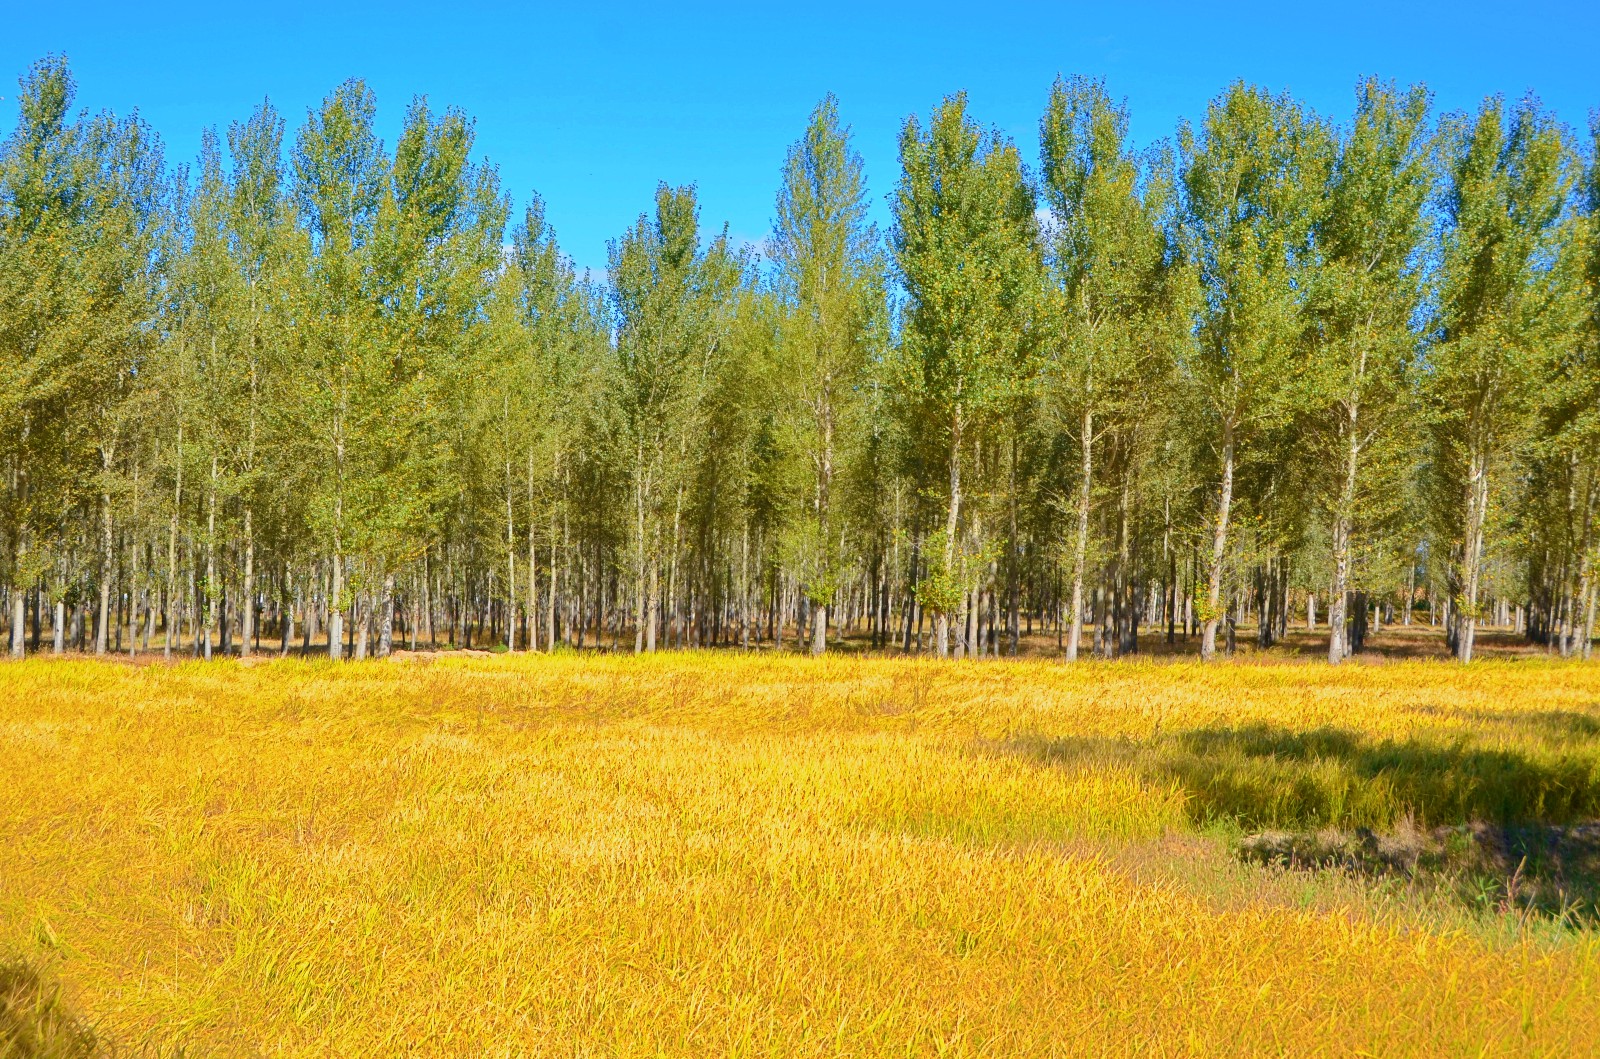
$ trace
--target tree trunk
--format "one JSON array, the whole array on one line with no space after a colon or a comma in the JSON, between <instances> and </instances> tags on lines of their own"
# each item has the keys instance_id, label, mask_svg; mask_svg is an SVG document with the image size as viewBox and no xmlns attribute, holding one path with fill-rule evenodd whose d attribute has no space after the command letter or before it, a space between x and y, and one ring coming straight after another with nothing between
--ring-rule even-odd
<instances>
[{"instance_id":1,"label":"tree trunk","mask_svg":"<svg viewBox=\"0 0 1600 1059\"><path fill-rule=\"evenodd\" d=\"M1412 612L1415 604L1417 577L1416 579L1417 567L1415 550L1409 554L1408 579L1408 586L1404 613L1402 619L1402 624L1407 627L1412 624L1413 616Z\"/></svg>"},{"instance_id":2,"label":"tree trunk","mask_svg":"<svg viewBox=\"0 0 1600 1059\"><path fill-rule=\"evenodd\" d=\"M378 649L378 658L389 658L392 651L395 606L395 576L393 572L387 572L383 580Z\"/></svg>"},{"instance_id":3,"label":"tree trunk","mask_svg":"<svg viewBox=\"0 0 1600 1059\"><path fill-rule=\"evenodd\" d=\"M336 538L334 552L331 565L331 579L327 601L327 637L329 657L336 661L343 659L344 627L343 602L344 586L342 557L340 553L339 543Z\"/></svg>"},{"instance_id":4,"label":"tree trunk","mask_svg":"<svg viewBox=\"0 0 1600 1059\"><path fill-rule=\"evenodd\" d=\"M649 565L648 576L648 590L645 600L645 650L651 654L657 650L658 625L660 606L660 588L659 565L653 562Z\"/></svg>"},{"instance_id":5,"label":"tree trunk","mask_svg":"<svg viewBox=\"0 0 1600 1059\"><path fill-rule=\"evenodd\" d=\"M556 508L552 507L550 517L549 569L548 602L546 613L546 626L545 645L547 653L553 653L557 636L557 602L558 580L556 518Z\"/></svg>"},{"instance_id":6,"label":"tree trunk","mask_svg":"<svg viewBox=\"0 0 1600 1059\"><path fill-rule=\"evenodd\" d=\"M826 652L828 611L833 591L829 514L833 453L833 427L831 402L825 396L822 401L821 424L821 449L818 467L817 498L818 538L818 568L820 584L817 595L822 598L817 604L813 620L812 655L819 656Z\"/></svg>"},{"instance_id":7,"label":"tree trunk","mask_svg":"<svg viewBox=\"0 0 1600 1059\"><path fill-rule=\"evenodd\" d=\"M1581 644L1581 658L1585 661L1589 661L1592 656L1592 647L1595 630L1596 619L1597 599L1600 595L1600 588L1592 581L1588 584L1585 596L1585 608L1584 627Z\"/></svg>"},{"instance_id":8,"label":"tree trunk","mask_svg":"<svg viewBox=\"0 0 1600 1059\"><path fill-rule=\"evenodd\" d=\"M1348 443L1346 448L1344 473L1333 525L1333 578L1330 594L1328 661L1332 664L1338 664L1351 653L1350 646L1345 641L1346 601L1349 585L1351 512L1353 508L1357 478L1359 443L1355 431L1355 413L1351 412Z\"/></svg>"},{"instance_id":9,"label":"tree trunk","mask_svg":"<svg viewBox=\"0 0 1600 1059\"><path fill-rule=\"evenodd\" d=\"M95 642L95 655L103 655L107 653L110 613L110 600L114 558L111 507L110 496L103 492L101 496L102 517L101 522L101 554L98 614ZM103 457L103 469L108 475L110 464L109 457Z\"/></svg>"},{"instance_id":10,"label":"tree trunk","mask_svg":"<svg viewBox=\"0 0 1600 1059\"><path fill-rule=\"evenodd\" d=\"M1217 503L1210 570L1208 578L1207 610L1202 631L1201 656L1203 660L1209 661L1215 658L1217 633L1222 617L1222 592L1223 562L1225 558L1232 497L1234 466L1234 437L1231 423L1225 430L1222 452L1222 476Z\"/></svg>"},{"instance_id":11,"label":"tree trunk","mask_svg":"<svg viewBox=\"0 0 1600 1059\"><path fill-rule=\"evenodd\" d=\"M283 616L280 625L281 642L280 657L287 657L295 632L296 615L299 591L291 586L291 579L286 565L282 572L282 602Z\"/></svg>"},{"instance_id":12,"label":"tree trunk","mask_svg":"<svg viewBox=\"0 0 1600 1059\"><path fill-rule=\"evenodd\" d=\"M211 461L210 482L207 495L208 513L206 551L206 574L204 616L204 658L209 661L212 657L216 617L216 569L215 552L218 461L214 455Z\"/></svg>"},{"instance_id":13,"label":"tree trunk","mask_svg":"<svg viewBox=\"0 0 1600 1059\"><path fill-rule=\"evenodd\" d=\"M1082 634L1083 593L1087 543L1092 492L1092 457L1093 423L1092 412L1085 408L1082 419L1082 449L1081 480L1078 501L1076 537L1074 547L1073 568L1069 614L1070 622L1065 652L1066 661L1075 661L1078 657Z\"/></svg>"},{"instance_id":14,"label":"tree trunk","mask_svg":"<svg viewBox=\"0 0 1600 1059\"><path fill-rule=\"evenodd\" d=\"M183 471L184 463L182 456L183 425L180 421L177 431L174 505L169 522L168 556L164 623L164 636L163 657L169 660L172 656L175 627L179 624L174 619L173 609L177 598L177 547L178 525L182 502Z\"/></svg>"},{"instance_id":15,"label":"tree trunk","mask_svg":"<svg viewBox=\"0 0 1600 1059\"><path fill-rule=\"evenodd\" d=\"M1463 599L1456 616L1458 627L1456 653L1461 663L1470 663L1474 647L1484 533L1488 495L1488 472L1486 455L1476 448L1471 454L1469 467L1467 521L1462 557L1463 572L1462 585Z\"/></svg>"},{"instance_id":16,"label":"tree trunk","mask_svg":"<svg viewBox=\"0 0 1600 1059\"><path fill-rule=\"evenodd\" d=\"M26 649L25 628L26 608L24 594L19 585L12 591L11 610L10 653L12 658L19 659L24 658Z\"/></svg>"},{"instance_id":17,"label":"tree trunk","mask_svg":"<svg viewBox=\"0 0 1600 1059\"><path fill-rule=\"evenodd\" d=\"M1572 605L1575 643L1572 648L1584 660L1590 659L1594 603L1594 567L1591 542L1597 501L1596 472L1592 466L1587 473L1582 520L1576 548L1578 565L1575 594ZM1578 607L1583 607L1583 618L1578 617Z\"/></svg>"},{"instance_id":18,"label":"tree trunk","mask_svg":"<svg viewBox=\"0 0 1600 1059\"><path fill-rule=\"evenodd\" d=\"M961 503L961 411L958 404L953 420L949 470L950 492L943 549L944 573L947 578L954 579L956 537ZM935 628L937 649L940 658L948 658L950 654L950 616L945 605L946 601L941 601L941 607L936 616Z\"/></svg>"},{"instance_id":19,"label":"tree trunk","mask_svg":"<svg viewBox=\"0 0 1600 1059\"><path fill-rule=\"evenodd\" d=\"M528 635L526 647L530 651L537 651L539 647L538 617L539 613L539 583L537 573L537 552L534 521L531 509L527 542L527 599L526 606L528 625Z\"/></svg>"},{"instance_id":20,"label":"tree trunk","mask_svg":"<svg viewBox=\"0 0 1600 1059\"><path fill-rule=\"evenodd\" d=\"M515 536L512 479L511 465L509 459L505 463L506 534L507 592L508 607L506 641L508 651L515 652L517 648L517 611L516 576L517 558L515 552ZM531 611L529 617L531 622L533 615Z\"/></svg>"},{"instance_id":21,"label":"tree trunk","mask_svg":"<svg viewBox=\"0 0 1600 1059\"><path fill-rule=\"evenodd\" d=\"M354 608L353 619L353 654L356 661L364 660L367 656L370 638L370 628L372 608L367 590L363 590L357 593L352 602Z\"/></svg>"},{"instance_id":22,"label":"tree trunk","mask_svg":"<svg viewBox=\"0 0 1600 1059\"><path fill-rule=\"evenodd\" d=\"M250 657L256 630L256 612L252 510L248 505L243 508L243 533L244 561L241 612L242 619L240 657Z\"/></svg>"},{"instance_id":23,"label":"tree trunk","mask_svg":"<svg viewBox=\"0 0 1600 1059\"><path fill-rule=\"evenodd\" d=\"M635 489L635 536L636 540L635 597L636 621L634 650L636 654L644 651L647 626L651 621L649 614L651 593L647 591L647 551L645 501L645 472L642 445L636 447L634 483ZM655 646L653 634L650 638L650 650Z\"/></svg>"},{"instance_id":24,"label":"tree trunk","mask_svg":"<svg viewBox=\"0 0 1600 1059\"><path fill-rule=\"evenodd\" d=\"M138 632L140 624L139 565L139 548L136 543L131 549L131 567L128 579L128 596L129 600L128 617L128 652L131 660L138 654Z\"/></svg>"}]
</instances>

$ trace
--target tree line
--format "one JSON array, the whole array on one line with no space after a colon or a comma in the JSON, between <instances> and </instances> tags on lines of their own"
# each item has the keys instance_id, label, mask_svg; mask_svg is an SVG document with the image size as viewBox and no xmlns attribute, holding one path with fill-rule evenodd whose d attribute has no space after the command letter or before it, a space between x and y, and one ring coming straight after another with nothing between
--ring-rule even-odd
<instances>
[{"instance_id":1,"label":"tree line","mask_svg":"<svg viewBox=\"0 0 1600 1059\"><path fill-rule=\"evenodd\" d=\"M1361 82L1349 120L1333 122L1290 96L1235 83L1155 148L1130 144L1127 107L1090 78L1058 79L1041 116L1036 161L952 96L902 126L888 232L873 226L864 166L832 96L820 103L781 165L771 235L754 249L703 223L694 186L659 186L650 209L609 244L605 278L578 275L533 195L520 213L476 148L472 119L416 98L391 149L376 136L374 94L359 80L340 85L293 131L269 102L204 142L193 166L168 167L159 138L140 118L78 112L66 62L47 57L22 76L16 121L0 152L0 569L10 650L163 651L167 656L326 651L333 659L434 646L617 650L758 645L999 656L1039 643L1067 658L1132 654L1151 639L1197 638L1203 658L1232 650L1243 627L1264 647L1298 623L1326 632L1330 662L1360 650L1373 622L1435 622L1464 662L1482 623L1511 625L1554 653L1590 655L1595 626L1600 490L1600 120L1580 138L1532 99L1438 115L1425 88Z\"/></svg>"}]
</instances>

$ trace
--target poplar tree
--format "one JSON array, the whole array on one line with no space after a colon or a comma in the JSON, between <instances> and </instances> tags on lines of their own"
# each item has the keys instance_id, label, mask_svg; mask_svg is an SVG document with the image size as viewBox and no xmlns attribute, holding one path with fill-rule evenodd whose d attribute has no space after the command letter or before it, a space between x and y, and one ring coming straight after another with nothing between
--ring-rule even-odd
<instances>
[{"instance_id":1,"label":"poplar tree","mask_svg":"<svg viewBox=\"0 0 1600 1059\"><path fill-rule=\"evenodd\" d=\"M85 239L92 176L83 129L70 113L76 87L64 60L53 57L37 61L19 80L18 119L0 153L0 306L0 441L6 479L6 525L9 564L11 656L21 658L26 650L25 594L50 567L52 559L40 537L49 512L67 507L60 490L72 482L68 441L78 424L74 414L75 380L84 353L80 317L84 310L82 266L88 250Z\"/></svg>"},{"instance_id":2,"label":"poplar tree","mask_svg":"<svg viewBox=\"0 0 1600 1059\"><path fill-rule=\"evenodd\" d=\"M1110 100L1103 83L1079 77L1055 83L1040 126L1042 191L1051 211L1052 327L1050 378L1054 402L1064 410L1076 410L1080 461L1071 556L1071 584L1065 658L1076 660L1083 628L1084 584L1094 478L1094 441L1106 429L1102 414L1140 415L1161 372L1152 360L1161 344L1156 325L1166 307L1164 284L1166 249L1159 192L1148 203L1141 198L1141 167L1127 145L1128 109Z\"/></svg>"},{"instance_id":3,"label":"poplar tree","mask_svg":"<svg viewBox=\"0 0 1600 1059\"><path fill-rule=\"evenodd\" d=\"M507 210L494 169L472 164L473 123L454 108L435 118L423 98L411 103L379 196L371 242L372 293L376 309L371 343L364 347L359 386L364 429L354 435L363 473L351 481L352 521L370 580L357 639L358 654L364 652L370 616L378 617L377 652L382 657L391 652L397 571L429 546L450 488L452 423L465 413L470 376L460 370L479 338L492 270L500 264L502 236Z\"/></svg>"},{"instance_id":4,"label":"poplar tree","mask_svg":"<svg viewBox=\"0 0 1600 1059\"><path fill-rule=\"evenodd\" d=\"M737 282L742 266L728 248L725 232L702 250L695 189L662 185L657 189L655 217L641 216L627 234L611 244L609 272L617 316L616 359L611 388L632 497L632 537L636 611L635 652L656 650L662 597L662 560L676 557L687 450L707 411L703 402L722 338L724 300ZM666 517L668 495L673 516L669 527Z\"/></svg>"},{"instance_id":5,"label":"poplar tree","mask_svg":"<svg viewBox=\"0 0 1600 1059\"><path fill-rule=\"evenodd\" d=\"M227 381L223 384L225 437L236 494L240 502L242 562L240 655L251 655L256 629L258 511L272 492L273 478L280 484L296 477L284 462L266 463L275 439L272 420L280 414L296 316L297 269L304 267L295 212L288 191L283 157L284 121L267 101L244 122L230 125L227 138L232 167L223 209L228 261L233 278L228 349L231 354Z\"/></svg>"},{"instance_id":6,"label":"poplar tree","mask_svg":"<svg viewBox=\"0 0 1600 1059\"><path fill-rule=\"evenodd\" d=\"M537 535L542 511L552 522L558 513L550 495L558 490L561 462L584 412L579 383L588 368L585 344L593 335L584 294L545 217L543 201L534 195L512 237L512 248L497 277L488 310L490 360L477 397L481 444L494 456L486 475L493 480L503 521L498 539L505 553L508 649L517 649L518 607L528 616L528 649L538 648L539 593ZM553 650L555 580L552 576L544 643Z\"/></svg>"},{"instance_id":7,"label":"poplar tree","mask_svg":"<svg viewBox=\"0 0 1600 1059\"><path fill-rule=\"evenodd\" d=\"M864 386L874 348L881 339L884 321L884 284L876 230L867 220L866 188L861 157L851 148L849 131L839 124L837 101L829 95L814 110L803 138L788 150L769 251L785 311L780 327L784 364L775 377L783 389L796 458L809 466L813 478L807 502L811 516L803 534L813 629L812 654L825 653L830 604L839 587L841 551L835 519L836 476L850 455L847 448L861 436Z\"/></svg>"},{"instance_id":8,"label":"poplar tree","mask_svg":"<svg viewBox=\"0 0 1600 1059\"><path fill-rule=\"evenodd\" d=\"M1600 474L1600 114L1592 115L1580 195L1579 217L1573 241L1573 256L1579 264L1575 279L1580 313L1580 339L1573 356L1579 381L1575 388L1574 416L1570 429L1576 452L1582 453L1585 479L1578 540L1578 594L1572 610L1579 652L1585 661L1591 657L1600 600Z\"/></svg>"},{"instance_id":9,"label":"poplar tree","mask_svg":"<svg viewBox=\"0 0 1600 1059\"><path fill-rule=\"evenodd\" d=\"M180 322L188 350L182 366L190 370L176 382L191 390L197 421L188 441L202 455L203 507L201 536L205 565L196 590L202 641L195 644L207 660L212 657L219 628L223 573L219 551L226 537L227 504L233 493L233 461L227 458L240 436L237 430L241 379L248 377L248 369L241 372L233 330L238 278L229 247L227 181L215 132L203 133L198 182L189 200L187 252L178 274L184 311Z\"/></svg>"},{"instance_id":10,"label":"poplar tree","mask_svg":"<svg viewBox=\"0 0 1600 1059\"><path fill-rule=\"evenodd\" d=\"M1237 84L1211 104L1199 132L1184 124L1179 133L1184 235L1201 290L1201 311L1193 376L1212 424L1217 476L1206 598L1200 601L1203 659L1213 659L1223 614L1224 579L1237 464L1256 433L1285 419L1297 397L1291 385L1307 327L1305 305L1311 272L1311 236L1332 154L1328 129L1292 99Z\"/></svg>"},{"instance_id":11,"label":"poplar tree","mask_svg":"<svg viewBox=\"0 0 1600 1059\"><path fill-rule=\"evenodd\" d=\"M327 637L330 658L343 656L348 550L362 539L353 523L365 469L358 461L371 435L386 430L380 398L388 372L376 370L385 356L377 343L377 308L372 289L372 239L387 176L382 147L373 127L376 101L361 81L349 81L337 88L309 117L297 136L293 159L297 202L311 237L302 356L297 375L302 384L294 398L301 418L308 465L316 468L308 514L313 533L321 540L330 562Z\"/></svg>"},{"instance_id":12,"label":"poplar tree","mask_svg":"<svg viewBox=\"0 0 1600 1059\"><path fill-rule=\"evenodd\" d=\"M166 220L162 148L153 131L136 116L122 120L106 112L87 123L85 141L91 174L86 211L79 221L85 234L79 264L81 314L77 328L83 351L73 380L74 396L94 471L78 480L93 482L99 526L97 585L98 606L93 650L98 654L107 653L111 630L113 589L117 574L116 517L126 486L124 464L129 448L137 443L139 422L144 409L138 385L152 344L158 282L158 253Z\"/></svg>"},{"instance_id":13,"label":"poplar tree","mask_svg":"<svg viewBox=\"0 0 1600 1059\"><path fill-rule=\"evenodd\" d=\"M1471 661L1479 612L1487 527L1496 474L1504 474L1528 421L1531 394L1547 332L1551 272L1571 181L1567 150L1556 122L1530 98L1508 114L1503 100L1491 97L1472 119L1452 127L1446 148L1445 228L1439 254L1435 339L1428 353L1427 394L1432 411L1433 455L1440 537L1449 542L1450 646L1460 662Z\"/></svg>"},{"instance_id":14,"label":"poplar tree","mask_svg":"<svg viewBox=\"0 0 1600 1059\"><path fill-rule=\"evenodd\" d=\"M1427 124L1428 96L1420 86L1403 92L1371 79L1359 86L1355 119L1341 140L1314 232L1317 267L1313 292L1316 332L1303 378L1309 393L1310 472L1331 520L1332 580L1330 587L1328 659L1336 664L1351 652L1346 635L1346 603L1352 575L1352 534L1364 523L1376 532L1385 507L1391 507L1411 448L1406 430L1417 410L1411 398L1414 358L1421 339L1414 325L1422 305L1422 253L1428 222L1426 207L1433 185L1433 153Z\"/></svg>"},{"instance_id":15,"label":"poplar tree","mask_svg":"<svg viewBox=\"0 0 1600 1059\"><path fill-rule=\"evenodd\" d=\"M1033 198L1016 148L995 131L985 132L968 116L965 94L957 94L935 108L925 128L914 116L906 121L900 137L901 178L894 197L894 248L907 299L902 337L911 399L924 430L943 448L948 481L944 530L937 543L939 564L918 591L936 618L936 643L941 658L950 654L949 620L967 587L960 541L964 468L972 447L1001 411L1012 406L1027 374L1032 296L1038 285L1038 253Z\"/></svg>"}]
</instances>

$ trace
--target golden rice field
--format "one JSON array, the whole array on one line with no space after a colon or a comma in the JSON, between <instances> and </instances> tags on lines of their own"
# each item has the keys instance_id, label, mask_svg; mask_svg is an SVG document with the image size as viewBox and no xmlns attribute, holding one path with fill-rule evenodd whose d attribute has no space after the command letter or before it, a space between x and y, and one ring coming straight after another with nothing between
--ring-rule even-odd
<instances>
[{"instance_id":1,"label":"golden rice field","mask_svg":"<svg viewBox=\"0 0 1600 1059\"><path fill-rule=\"evenodd\" d=\"M1410 886L1242 863L1231 850L1253 828L1600 819L1600 667L1546 663L1318 665L959 663L702 655L631 658L446 657L430 661L161 665L36 661L0 666L0 951L29 961L118 1054L317 1056L1481 1054L1579 1055L1600 1053L1600 930L1467 906Z\"/></svg>"}]
</instances>

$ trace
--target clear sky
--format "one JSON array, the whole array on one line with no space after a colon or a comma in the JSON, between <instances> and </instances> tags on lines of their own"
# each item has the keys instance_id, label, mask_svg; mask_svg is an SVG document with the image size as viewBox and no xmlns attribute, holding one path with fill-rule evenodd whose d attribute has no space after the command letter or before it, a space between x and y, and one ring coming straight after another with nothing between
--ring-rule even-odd
<instances>
[{"instance_id":1,"label":"clear sky","mask_svg":"<svg viewBox=\"0 0 1600 1059\"><path fill-rule=\"evenodd\" d=\"M408 99L425 93L436 106L457 104L477 119L479 153L495 164L520 206L530 188L543 194L563 245L581 266L604 267L606 243L648 207L657 181L699 184L706 225L729 224L736 240L758 240L768 230L782 156L820 96L832 90L864 156L880 222L895 178L895 136L907 114L925 114L945 94L966 88L976 117L1006 130L1034 160L1038 116L1056 73L1104 75L1113 94L1128 98L1137 142L1164 138L1235 78L1291 91L1324 114L1344 119L1362 74L1428 84L1442 110L1473 108L1486 94L1534 92L1576 129L1600 103L1600 2L1445 3L1317 4L896 4L811 2L785 5L397 3L122 3L10 4L0 36L0 128L14 122L15 75L47 51L67 54L79 81L81 106L125 112L137 107L164 137L172 163L194 158L201 128L241 119L269 96L294 128L329 89L350 76L366 78L378 97L381 131L391 145Z\"/></svg>"}]
</instances>

